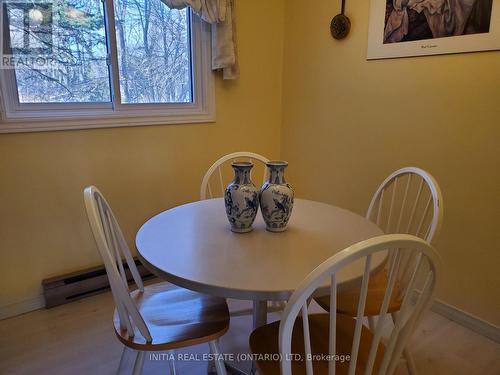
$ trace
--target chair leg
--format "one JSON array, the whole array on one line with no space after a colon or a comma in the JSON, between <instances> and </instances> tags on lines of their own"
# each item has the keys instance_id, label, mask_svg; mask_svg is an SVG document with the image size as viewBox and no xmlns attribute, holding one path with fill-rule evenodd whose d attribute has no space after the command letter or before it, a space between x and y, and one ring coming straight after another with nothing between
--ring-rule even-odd
<instances>
[{"instance_id":1,"label":"chair leg","mask_svg":"<svg viewBox=\"0 0 500 375\"><path fill-rule=\"evenodd\" d=\"M418 373L417 371L415 362L412 355L410 351L407 347L403 349L403 355L405 358L408 371L410 375L417 375ZM391 315L394 325L395 323L397 318L397 314L395 313L391 313Z\"/></svg>"},{"instance_id":2,"label":"chair leg","mask_svg":"<svg viewBox=\"0 0 500 375\"><path fill-rule=\"evenodd\" d=\"M177 372L175 363L175 359L171 359L174 358L175 358L175 353L173 350L169 350L171 351L168 351L169 355L173 358L169 358L169 370L171 375L177 375Z\"/></svg>"},{"instance_id":3,"label":"chair leg","mask_svg":"<svg viewBox=\"0 0 500 375\"><path fill-rule=\"evenodd\" d=\"M418 373L417 371L415 362L411 353L409 349L407 348L406 347L403 351L403 354L406 360L408 371L410 375L417 375Z\"/></svg>"},{"instance_id":4,"label":"chair leg","mask_svg":"<svg viewBox=\"0 0 500 375\"><path fill-rule=\"evenodd\" d=\"M127 347L125 346L124 345L123 350L120 359L119 365L117 371L117 375L123 374L122 373L124 364L126 353Z\"/></svg>"},{"instance_id":5,"label":"chair leg","mask_svg":"<svg viewBox=\"0 0 500 375\"><path fill-rule=\"evenodd\" d=\"M216 369L218 375L227 375L227 374L224 362L221 357L220 352L218 345L218 341L217 340L213 340L209 342L210 352L216 357L214 363L215 361L215 365Z\"/></svg>"},{"instance_id":6,"label":"chair leg","mask_svg":"<svg viewBox=\"0 0 500 375\"><path fill-rule=\"evenodd\" d=\"M121 375L129 372L130 367L131 363L131 355L134 351L126 346L124 346L123 349L117 371L117 375Z\"/></svg>"},{"instance_id":7,"label":"chair leg","mask_svg":"<svg viewBox=\"0 0 500 375\"><path fill-rule=\"evenodd\" d=\"M143 367L144 363L145 355L146 353L143 351L139 351L138 350L137 355L134 365L133 371L133 375L140 375L142 372Z\"/></svg>"},{"instance_id":8,"label":"chair leg","mask_svg":"<svg viewBox=\"0 0 500 375\"><path fill-rule=\"evenodd\" d=\"M215 366L215 362L212 360L210 360L207 364L207 374L210 375L215 375L217 374L217 370Z\"/></svg>"}]
</instances>

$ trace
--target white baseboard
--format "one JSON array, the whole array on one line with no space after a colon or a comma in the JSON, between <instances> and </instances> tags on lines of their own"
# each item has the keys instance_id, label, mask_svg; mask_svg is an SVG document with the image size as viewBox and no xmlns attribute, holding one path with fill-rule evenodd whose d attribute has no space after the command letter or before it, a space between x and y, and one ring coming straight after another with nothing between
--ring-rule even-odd
<instances>
[{"instance_id":1,"label":"white baseboard","mask_svg":"<svg viewBox=\"0 0 500 375\"><path fill-rule=\"evenodd\" d=\"M436 299L431 309L433 311L447 318L456 322L461 325L498 343L500 343L500 327L494 325L466 312L444 302L440 300Z\"/></svg>"},{"instance_id":2,"label":"white baseboard","mask_svg":"<svg viewBox=\"0 0 500 375\"><path fill-rule=\"evenodd\" d=\"M15 316L36 310L43 308L45 305L43 295L39 295L31 298L27 299L14 303L2 306L0 306L0 320Z\"/></svg>"}]
</instances>

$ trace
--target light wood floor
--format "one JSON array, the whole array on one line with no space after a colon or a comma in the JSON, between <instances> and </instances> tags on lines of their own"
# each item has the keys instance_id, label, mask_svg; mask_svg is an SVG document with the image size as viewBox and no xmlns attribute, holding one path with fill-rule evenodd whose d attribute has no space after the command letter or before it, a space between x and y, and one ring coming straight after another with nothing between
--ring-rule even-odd
<instances>
[{"instance_id":1,"label":"light wood floor","mask_svg":"<svg viewBox=\"0 0 500 375\"><path fill-rule=\"evenodd\" d=\"M114 335L111 323L113 304L110 292L99 295L49 310L41 310L13 318L0 321L0 374L41 375L115 374L123 348ZM462 375L500 375L500 345L461 326L437 314L429 313L414 336L412 342L413 352L420 374L425 375ZM251 316L232 318L230 331L221 340L221 350L226 353L246 353L248 336L251 328ZM176 361L180 374L199 375L206 373L206 363L202 361ZM163 360L149 360L146 364L143 374L168 374L168 363ZM194 356L209 352L207 347L202 345L179 352ZM398 375L407 374L403 363L398 370ZM238 366L244 369L249 369L249 363L238 362ZM236 303L241 308L242 302L231 302L232 308ZM278 314L273 314L271 320L279 318Z\"/></svg>"}]
</instances>

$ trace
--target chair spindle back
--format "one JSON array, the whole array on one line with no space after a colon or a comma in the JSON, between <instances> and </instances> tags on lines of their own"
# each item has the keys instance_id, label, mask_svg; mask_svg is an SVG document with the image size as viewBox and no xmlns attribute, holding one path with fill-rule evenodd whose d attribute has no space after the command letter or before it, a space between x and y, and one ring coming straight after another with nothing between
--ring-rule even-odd
<instances>
[{"instance_id":1,"label":"chair spindle back","mask_svg":"<svg viewBox=\"0 0 500 375\"><path fill-rule=\"evenodd\" d=\"M386 178L374 195L368 209L366 217L375 222L386 233L402 233L413 234L430 242L439 234L443 216L443 200L440 188L434 177L422 169L414 167L406 167L396 171Z\"/></svg>"},{"instance_id":2,"label":"chair spindle back","mask_svg":"<svg viewBox=\"0 0 500 375\"><path fill-rule=\"evenodd\" d=\"M262 183L266 182L267 176L266 164L269 160L263 156L252 152L236 152L224 156L219 159L208 169L203 178L200 190L200 200L210 199L212 198L224 196L224 191L230 180L223 177L223 169L226 164L237 160L244 161L256 162L264 167L262 171L263 180ZM217 187L221 191L219 196L214 189ZM211 181L217 177L217 181Z\"/></svg>"},{"instance_id":3,"label":"chair spindle back","mask_svg":"<svg viewBox=\"0 0 500 375\"><path fill-rule=\"evenodd\" d=\"M389 266L388 282L376 327L370 345L364 373L366 375L376 374L389 375L394 372L408 339L421 320L423 314L430 305L432 301L440 266L439 256L430 244L418 237L405 234L392 234L377 237L352 245L324 262L308 275L292 295L286 307L280 324L279 335L280 352L282 357L281 368L283 375L291 375L292 368L290 358L291 350L292 332L297 316L301 312L303 325L306 371L307 375L313 375L313 362L309 359L311 355L311 346L308 313L308 300L318 288L323 288L326 282L330 284L330 304L328 338L330 358L335 358L338 346L336 341L337 319L337 272L353 262L364 261L364 268L358 305L348 371L349 375L355 375L360 346L364 312L373 254L380 252L388 252ZM401 309L397 314L395 323L389 335L382 360L376 363L377 352L380 348L383 331L387 331L390 325L385 324L391 294L395 286L396 276L400 267L406 267L410 280L404 291ZM328 361L328 375L336 375L336 361ZM404 264L406 258L415 260L411 267ZM415 256L406 257L405 252Z\"/></svg>"},{"instance_id":4,"label":"chair spindle back","mask_svg":"<svg viewBox=\"0 0 500 375\"><path fill-rule=\"evenodd\" d=\"M92 185L84 189L84 198L86 211L96 244L106 269L116 307L119 315L121 328L126 329L130 337L134 337L134 325L138 329L141 335L145 338L147 342L151 342L152 338L150 333L142 317L130 296L127 279L122 257L124 257L133 279L140 291L144 292L144 286L140 275L133 259L131 253L116 219L110 207L104 197L97 188Z\"/></svg>"}]
</instances>

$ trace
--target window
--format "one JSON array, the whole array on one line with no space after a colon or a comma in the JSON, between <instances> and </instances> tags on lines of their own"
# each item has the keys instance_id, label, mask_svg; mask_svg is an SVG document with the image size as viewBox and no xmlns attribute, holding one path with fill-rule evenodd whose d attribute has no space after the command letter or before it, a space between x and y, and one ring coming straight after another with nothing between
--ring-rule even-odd
<instances>
[{"instance_id":1,"label":"window","mask_svg":"<svg viewBox=\"0 0 500 375\"><path fill-rule=\"evenodd\" d=\"M212 121L214 112L212 76L210 70L208 32L206 26L187 8L183 10L171 10L159 0L65 0L49 1L5 0L1 9L2 55L0 70L2 101L2 121L0 131L30 131L79 128Z\"/></svg>"}]
</instances>

